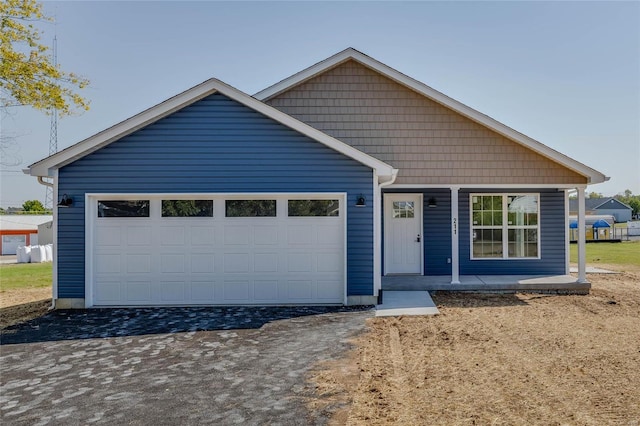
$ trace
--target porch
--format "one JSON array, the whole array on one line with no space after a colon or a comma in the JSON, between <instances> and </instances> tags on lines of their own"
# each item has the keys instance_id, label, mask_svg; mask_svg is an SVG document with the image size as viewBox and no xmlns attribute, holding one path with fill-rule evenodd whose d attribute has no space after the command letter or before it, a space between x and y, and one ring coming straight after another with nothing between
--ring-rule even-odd
<instances>
[{"instance_id":1,"label":"porch","mask_svg":"<svg viewBox=\"0 0 640 426\"><path fill-rule=\"evenodd\" d=\"M383 291L415 291L419 290L434 291L459 291L482 292L520 292L588 294L592 285L587 281L579 283L575 276L567 275L459 275L459 284L451 284L452 276L448 275L429 276L415 275L388 275L382 277L381 283Z\"/></svg>"}]
</instances>

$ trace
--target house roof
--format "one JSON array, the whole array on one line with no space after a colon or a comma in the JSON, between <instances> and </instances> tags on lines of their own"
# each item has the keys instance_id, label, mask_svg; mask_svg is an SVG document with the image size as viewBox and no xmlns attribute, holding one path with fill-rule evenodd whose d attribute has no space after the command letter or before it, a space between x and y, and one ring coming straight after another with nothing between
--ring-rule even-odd
<instances>
[{"instance_id":1,"label":"house roof","mask_svg":"<svg viewBox=\"0 0 640 426\"><path fill-rule=\"evenodd\" d=\"M54 217L51 215L0 215L0 230L4 231L11 230L37 230L39 225L51 221Z\"/></svg>"},{"instance_id":2,"label":"house roof","mask_svg":"<svg viewBox=\"0 0 640 426\"><path fill-rule=\"evenodd\" d=\"M604 198L585 198L585 210L590 211L600 209L618 209L622 210L627 209L632 210L632 208L624 203L612 197L608 197ZM578 207L578 200L574 198L570 198L570 211L577 211ZM612 204L610 206L606 204Z\"/></svg>"},{"instance_id":3,"label":"house roof","mask_svg":"<svg viewBox=\"0 0 640 426\"><path fill-rule=\"evenodd\" d=\"M255 94L255 98L264 101L268 100L333 68L349 60L353 60L430 99L450 109L531 150L585 177L589 184L601 183L609 179L604 174L581 163L497 121L492 118L449 97L419 81L412 78L352 48L348 48L265 89Z\"/></svg>"},{"instance_id":4,"label":"house roof","mask_svg":"<svg viewBox=\"0 0 640 426\"><path fill-rule=\"evenodd\" d=\"M377 175L384 181L391 180L397 172L393 167L346 144L268 105L217 79L210 79L113 126L48 157L30 165L24 172L33 176L52 176L52 170L65 166L126 136L214 93L220 93L302 134L375 170Z\"/></svg>"}]
</instances>

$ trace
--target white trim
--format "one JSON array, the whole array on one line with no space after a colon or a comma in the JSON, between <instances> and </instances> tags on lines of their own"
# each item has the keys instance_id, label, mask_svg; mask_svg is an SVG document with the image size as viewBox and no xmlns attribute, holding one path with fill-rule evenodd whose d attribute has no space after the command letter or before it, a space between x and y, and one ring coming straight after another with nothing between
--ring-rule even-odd
<instances>
[{"instance_id":1,"label":"white trim","mask_svg":"<svg viewBox=\"0 0 640 426\"><path fill-rule=\"evenodd\" d=\"M542 259L541 246L541 198L540 193L509 192L499 193L469 193L469 226L470 233L469 237L470 243L470 261L489 261L493 260L498 261L529 260L538 260ZM473 255L473 235L474 231L473 216L473 196L502 196L502 207L503 223L501 227L503 231L502 243L503 253L502 257L487 257L475 258ZM507 205L509 196L535 196L537 199L537 223L536 227L537 233L537 257L508 257L508 229L534 229L533 227L526 227L510 228L507 219L508 214ZM495 228L479 228L482 229L497 229ZM505 230L507 231L505 236Z\"/></svg>"},{"instance_id":2,"label":"white trim","mask_svg":"<svg viewBox=\"0 0 640 426\"><path fill-rule=\"evenodd\" d=\"M385 181L378 184L376 184L377 180L374 175L374 256L374 295L379 295L382 290L382 266L383 262L382 255L382 248L383 240L382 235L383 225L382 221L383 205L383 195L382 190L392 184L396 180L397 176L398 170L395 170L391 179Z\"/></svg>"},{"instance_id":3,"label":"white trim","mask_svg":"<svg viewBox=\"0 0 640 426\"><path fill-rule=\"evenodd\" d=\"M150 200L150 216L159 217L160 202L161 198L180 199L244 199L248 198L257 199L276 199L283 202L292 199L338 199L340 203L340 216L342 220L344 253L343 260L343 304L347 306L348 296L347 270L348 266L348 247L347 243L348 227L347 217L348 211L348 194L344 192L308 192L300 193L276 192L262 193L85 193L85 251L85 308L90 308L94 306L93 282L94 272L94 257L95 239L94 232L97 215L97 200L109 200L143 198ZM287 209L279 208L277 217L288 217Z\"/></svg>"},{"instance_id":4,"label":"white trim","mask_svg":"<svg viewBox=\"0 0 640 426\"><path fill-rule=\"evenodd\" d=\"M460 284L459 273L459 259L460 255L459 250L459 228L460 230L459 221L459 187L451 187L451 233L452 251L451 274L452 275L451 284Z\"/></svg>"},{"instance_id":5,"label":"white trim","mask_svg":"<svg viewBox=\"0 0 640 426\"><path fill-rule=\"evenodd\" d=\"M424 275L424 248L425 244L424 225L424 193L394 193L382 193L383 201L382 205L386 213L387 202L391 202L391 198L406 196L418 196L418 204L420 209L419 226L419 230L421 238L420 247L420 268L419 275ZM387 242L389 237L388 222L389 218L387 214L384 220L385 249L384 262L385 271L384 276L389 275L388 266L389 250L387 250L386 240Z\"/></svg>"},{"instance_id":6,"label":"white trim","mask_svg":"<svg viewBox=\"0 0 640 426\"><path fill-rule=\"evenodd\" d=\"M52 270L52 308L56 308L56 302L58 298L58 209L57 205L58 199L58 171L56 170L53 177L52 202L52 213L53 217L52 230L53 255Z\"/></svg>"},{"instance_id":7,"label":"white trim","mask_svg":"<svg viewBox=\"0 0 640 426\"><path fill-rule=\"evenodd\" d=\"M587 282L586 277L586 230L585 207L585 188L582 187L577 188L578 200L578 244L578 283L583 283Z\"/></svg>"},{"instance_id":8,"label":"white trim","mask_svg":"<svg viewBox=\"0 0 640 426\"><path fill-rule=\"evenodd\" d=\"M263 101L273 97L313 77L349 60L354 60L393 80L462 115L553 161L558 163L586 177L590 184L600 183L609 180L605 175L513 129L474 109L467 106L420 82L352 48L348 48L255 94L254 97Z\"/></svg>"},{"instance_id":9,"label":"white trim","mask_svg":"<svg viewBox=\"0 0 640 426\"><path fill-rule=\"evenodd\" d=\"M456 183L455 186L462 189L524 189L556 189L560 190L569 189L575 189L577 184L537 184L533 183L523 184L496 184L460 183L461 184ZM390 189L450 189L453 184L394 184L387 187Z\"/></svg>"},{"instance_id":10,"label":"white trim","mask_svg":"<svg viewBox=\"0 0 640 426\"><path fill-rule=\"evenodd\" d=\"M356 59L356 56L364 55L352 48L348 48L340 52L284 79L277 83L264 89L252 96L257 99L263 101L270 99L297 85L301 84L317 75L337 66L351 59Z\"/></svg>"},{"instance_id":11,"label":"white trim","mask_svg":"<svg viewBox=\"0 0 640 426\"><path fill-rule=\"evenodd\" d=\"M373 246L374 244L373 251L373 295L376 296L381 289L381 234L381 190L379 187L375 174L373 176Z\"/></svg>"},{"instance_id":12,"label":"white trim","mask_svg":"<svg viewBox=\"0 0 640 426\"><path fill-rule=\"evenodd\" d=\"M569 190L564 190L565 204L565 274L568 275L570 274L570 234L571 232L569 226L570 226L569 211L570 213Z\"/></svg>"},{"instance_id":13,"label":"white trim","mask_svg":"<svg viewBox=\"0 0 640 426\"><path fill-rule=\"evenodd\" d=\"M89 154L170 114L212 94L218 92L312 139L375 170L378 176L388 177L392 176L394 171L393 167L346 144L238 90L217 79L210 79L198 85L101 132L94 135L51 156L30 165L27 172L33 176L49 176L52 169L60 168Z\"/></svg>"},{"instance_id":14,"label":"white trim","mask_svg":"<svg viewBox=\"0 0 640 426\"><path fill-rule=\"evenodd\" d=\"M343 235L343 250L344 254L343 259L343 284L344 282L343 291L343 305L348 305L348 277L347 273L348 269L348 224L347 220L348 210L348 194L345 192L341 193L337 193L333 196L337 196L340 201L340 213L342 217Z\"/></svg>"},{"instance_id":15,"label":"white trim","mask_svg":"<svg viewBox=\"0 0 640 426\"><path fill-rule=\"evenodd\" d=\"M94 284L93 280L94 274L94 237L95 221L97 218L97 205L92 201L97 201L98 197L103 198L98 194L94 196L93 194L85 193L85 230L85 287L85 308L89 308L93 306L94 302L93 292Z\"/></svg>"}]
</instances>

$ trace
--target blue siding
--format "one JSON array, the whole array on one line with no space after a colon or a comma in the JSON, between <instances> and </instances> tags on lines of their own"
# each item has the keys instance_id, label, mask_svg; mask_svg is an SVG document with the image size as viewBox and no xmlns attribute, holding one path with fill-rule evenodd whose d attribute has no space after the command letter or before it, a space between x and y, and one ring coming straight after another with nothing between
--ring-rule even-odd
<instances>
[{"instance_id":1,"label":"blue siding","mask_svg":"<svg viewBox=\"0 0 640 426\"><path fill-rule=\"evenodd\" d=\"M58 246L58 292L60 298L84 298L84 193L163 193L288 192L347 192L347 291L349 295L369 295L373 293L373 217L372 202L364 208L355 208L356 197L360 194L373 201L371 169L267 117L220 94L215 94L193 104L59 170L59 193L72 197L74 203L70 209L59 209Z\"/></svg>"},{"instance_id":2,"label":"blue siding","mask_svg":"<svg viewBox=\"0 0 640 426\"><path fill-rule=\"evenodd\" d=\"M540 193L541 249L541 259L521 260L470 260L470 217L469 194L474 193L504 192L504 190L476 189L472 190L460 190L459 195L459 230L460 274L474 275L479 274L504 275L517 274L565 274L565 233L564 192L551 190L527 189L515 190L511 192L523 192ZM451 198L449 189L427 189L413 192L423 192L424 275L451 275L451 265L447 262L451 255ZM436 198L437 208L428 208L428 201L430 197ZM386 190L387 193L409 193L413 191L406 190Z\"/></svg>"},{"instance_id":3,"label":"blue siding","mask_svg":"<svg viewBox=\"0 0 640 426\"><path fill-rule=\"evenodd\" d=\"M522 189L514 192L523 192L540 193L540 251L541 259L512 260L506 259L486 260L470 260L470 218L469 193L505 192L503 190L484 190L460 191L459 197L460 247L460 274L488 274L492 275L509 274L565 274L565 233L564 192L554 190Z\"/></svg>"},{"instance_id":4,"label":"blue siding","mask_svg":"<svg viewBox=\"0 0 640 426\"><path fill-rule=\"evenodd\" d=\"M451 194L450 190L443 190L433 189L424 192L423 198L424 202L423 208L424 214L423 228L424 238L424 275L451 275L451 263L447 262L452 257L451 230ZM436 198L437 207L433 208L428 208L428 200L432 197Z\"/></svg>"},{"instance_id":5,"label":"blue siding","mask_svg":"<svg viewBox=\"0 0 640 426\"><path fill-rule=\"evenodd\" d=\"M632 215L632 210L627 208L623 209L621 208L619 209L596 209L594 214L599 215L609 215L614 216L615 222L624 222L631 221Z\"/></svg>"}]
</instances>

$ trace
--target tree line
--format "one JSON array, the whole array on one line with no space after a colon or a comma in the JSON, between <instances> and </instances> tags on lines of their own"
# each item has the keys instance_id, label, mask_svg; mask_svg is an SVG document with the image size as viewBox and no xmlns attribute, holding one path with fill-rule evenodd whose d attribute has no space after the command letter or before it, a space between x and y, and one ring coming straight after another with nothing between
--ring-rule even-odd
<instances>
[{"instance_id":1,"label":"tree line","mask_svg":"<svg viewBox=\"0 0 640 426\"><path fill-rule=\"evenodd\" d=\"M51 210L45 208L41 201L37 200L28 200L23 203L21 208L11 207L5 209L0 206L0 215L17 214L39 214L43 215L52 214Z\"/></svg>"}]
</instances>

